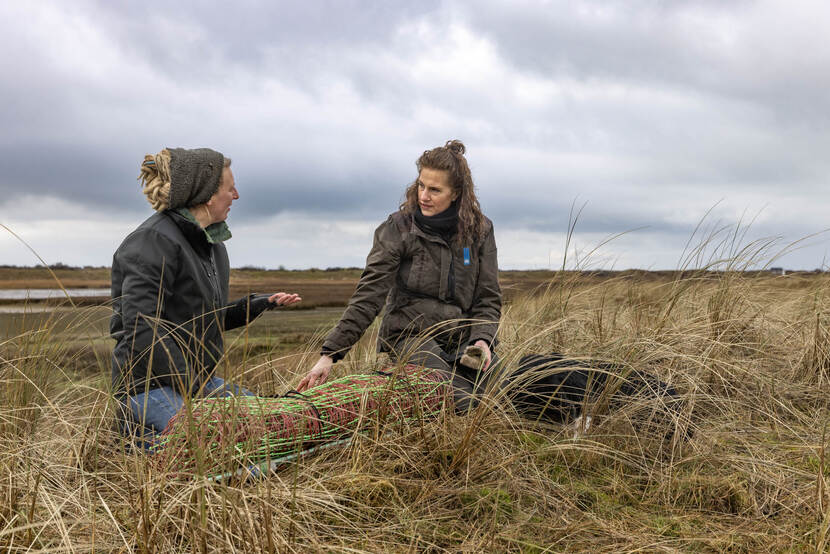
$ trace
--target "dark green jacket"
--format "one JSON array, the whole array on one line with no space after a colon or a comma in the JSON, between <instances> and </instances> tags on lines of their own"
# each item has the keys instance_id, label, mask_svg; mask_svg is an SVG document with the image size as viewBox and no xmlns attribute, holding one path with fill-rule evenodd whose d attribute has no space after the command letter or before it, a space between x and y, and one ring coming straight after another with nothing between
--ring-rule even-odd
<instances>
[{"instance_id":1,"label":"dark green jacket","mask_svg":"<svg viewBox=\"0 0 830 554\"><path fill-rule=\"evenodd\" d=\"M112 370L113 387L117 394L132 394L163 385L172 386L182 392L191 392L197 389L206 378L210 377L223 353L223 331L242 325L255 316L246 309L247 297L228 305L229 262L225 246L220 243L210 244L204 230L182 215L173 211L164 211L151 216L126 238L114 254L112 268L112 283L113 313L110 323L110 335L117 341L113 351Z\"/></svg>"},{"instance_id":2,"label":"dark green jacket","mask_svg":"<svg viewBox=\"0 0 830 554\"><path fill-rule=\"evenodd\" d=\"M396 212L377 228L374 235L374 242L359 282L346 310L335 328L325 339L322 350L336 359L341 358L358 340L386 304L379 335L378 351L390 351L398 340L427 330L442 344L460 344L480 339L492 344L495 340L501 313L501 293L498 280L497 252L492 223L487 217L481 238L471 244L446 243L442 238L422 231L415 223L412 215ZM469 252L466 265L464 251L466 246Z\"/></svg>"}]
</instances>

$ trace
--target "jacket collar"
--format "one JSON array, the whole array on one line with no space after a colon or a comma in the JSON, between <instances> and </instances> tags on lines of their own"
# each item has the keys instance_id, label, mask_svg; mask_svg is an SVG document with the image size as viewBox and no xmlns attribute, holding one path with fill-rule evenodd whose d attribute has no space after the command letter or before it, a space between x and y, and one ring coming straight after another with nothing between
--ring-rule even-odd
<instances>
[{"instance_id":1,"label":"jacket collar","mask_svg":"<svg viewBox=\"0 0 830 554\"><path fill-rule=\"evenodd\" d=\"M211 249L211 245L205 232L199 225L179 212L178 210L167 210L163 213L168 216L177 226L194 249L203 254L208 255Z\"/></svg>"},{"instance_id":2,"label":"jacket collar","mask_svg":"<svg viewBox=\"0 0 830 554\"><path fill-rule=\"evenodd\" d=\"M214 244L226 241L232 237L229 227L225 221L214 223L202 229L203 230L209 243ZM172 210L182 216L193 224L200 228L202 228L198 221L191 211L187 208L176 208L178 209Z\"/></svg>"}]
</instances>

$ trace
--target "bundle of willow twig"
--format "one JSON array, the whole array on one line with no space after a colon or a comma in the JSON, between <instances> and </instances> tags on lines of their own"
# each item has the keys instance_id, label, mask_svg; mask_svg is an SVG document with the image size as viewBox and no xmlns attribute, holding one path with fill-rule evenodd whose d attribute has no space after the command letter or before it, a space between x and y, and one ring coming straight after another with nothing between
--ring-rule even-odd
<instances>
[{"instance_id":1,"label":"bundle of willow twig","mask_svg":"<svg viewBox=\"0 0 830 554\"><path fill-rule=\"evenodd\" d=\"M255 397L225 397L195 401L174 418L153 450L155 462L160 466L181 474L214 475L244 467L257 466L348 437L374 423L402 424L437 414L451 401L450 386L443 375L433 370L409 365L372 374L354 374L334 380L314 388L303 394L292 391L279 398Z\"/></svg>"}]
</instances>

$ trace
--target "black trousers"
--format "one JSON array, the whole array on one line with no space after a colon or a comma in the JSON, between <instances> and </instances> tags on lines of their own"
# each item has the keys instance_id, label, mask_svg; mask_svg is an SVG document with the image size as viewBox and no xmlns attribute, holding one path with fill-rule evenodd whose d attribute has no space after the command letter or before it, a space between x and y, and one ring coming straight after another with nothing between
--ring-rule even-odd
<instances>
[{"instance_id":1,"label":"black trousers","mask_svg":"<svg viewBox=\"0 0 830 554\"><path fill-rule=\"evenodd\" d=\"M451 347L439 344L435 339L427 339L419 337L401 339L397 342L390 354L393 359L437 370L447 375L452 384L455 406L458 413L466 412L477 404L480 396L486 389L488 381L494 372L499 357L491 350L491 363L487 370L483 372L463 365L459 363L467 344Z\"/></svg>"}]
</instances>

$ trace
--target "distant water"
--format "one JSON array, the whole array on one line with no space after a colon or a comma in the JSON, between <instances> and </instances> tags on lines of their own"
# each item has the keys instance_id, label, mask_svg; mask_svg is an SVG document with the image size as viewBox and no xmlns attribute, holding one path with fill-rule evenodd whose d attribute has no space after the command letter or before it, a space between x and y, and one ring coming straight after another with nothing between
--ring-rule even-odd
<instances>
[{"instance_id":1,"label":"distant water","mask_svg":"<svg viewBox=\"0 0 830 554\"><path fill-rule=\"evenodd\" d=\"M65 298L66 294L62 289L0 289L0 299L25 300L25 299L38 300L58 298ZM66 292L73 298L98 297L110 297L110 288L86 288L84 289L66 289Z\"/></svg>"}]
</instances>

